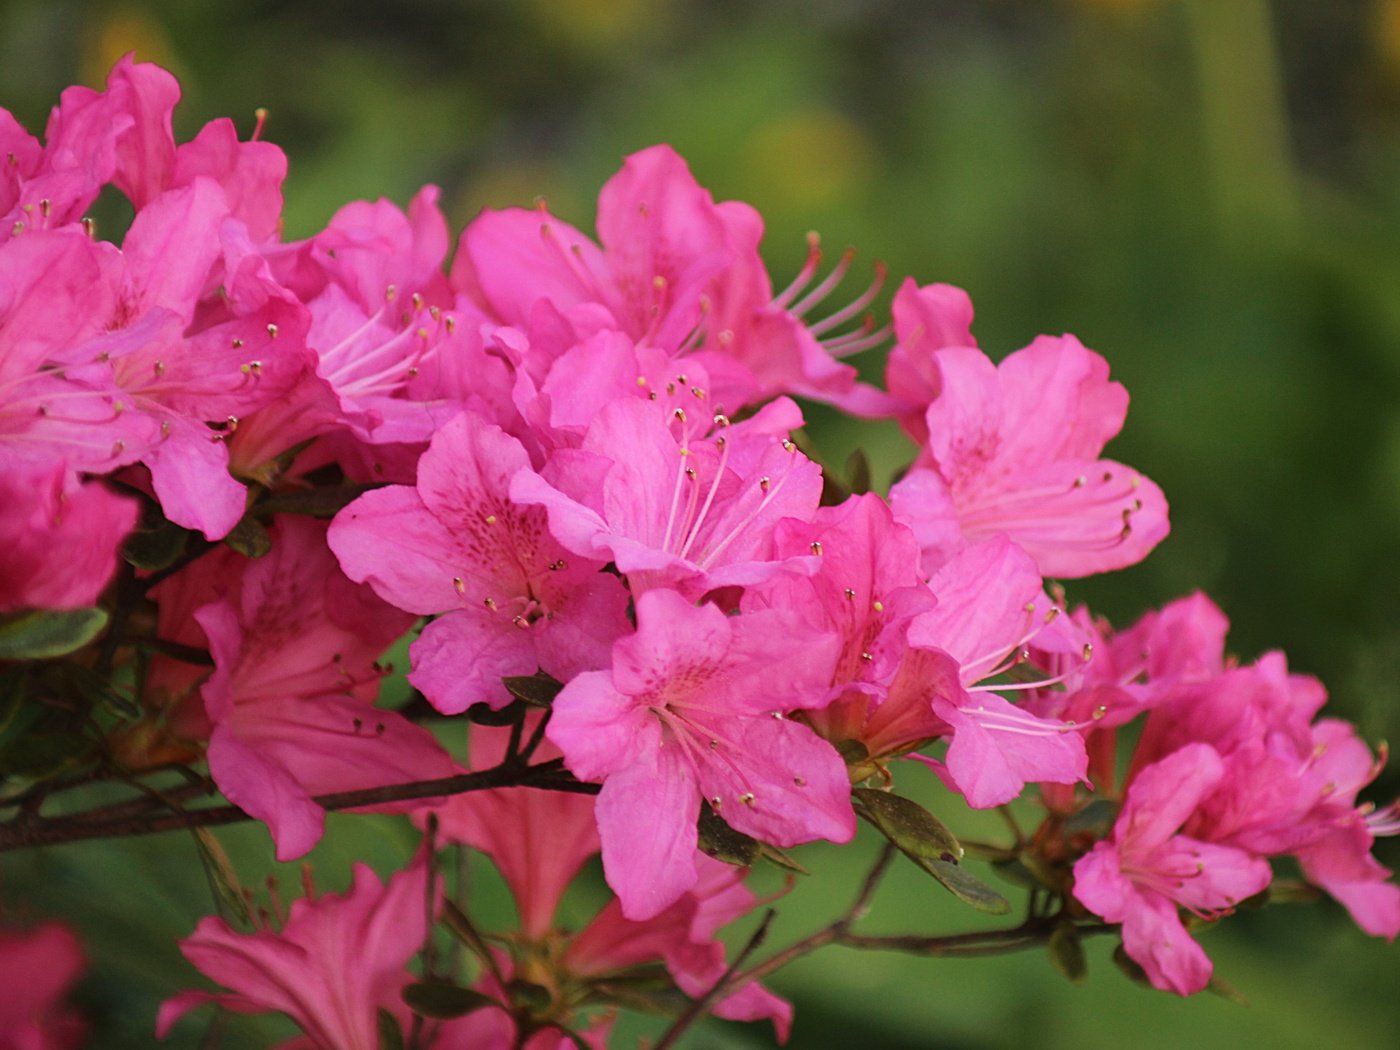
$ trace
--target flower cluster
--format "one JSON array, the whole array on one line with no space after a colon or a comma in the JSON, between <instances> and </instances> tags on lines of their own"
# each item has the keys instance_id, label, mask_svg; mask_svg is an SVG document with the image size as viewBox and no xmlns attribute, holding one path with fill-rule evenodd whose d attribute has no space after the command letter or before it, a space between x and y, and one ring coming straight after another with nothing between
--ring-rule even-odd
<instances>
[{"instance_id":1,"label":"flower cluster","mask_svg":"<svg viewBox=\"0 0 1400 1050\"><path fill-rule=\"evenodd\" d=\"M951 285L900 285L887 328L869 319L884 273L846 305L827 305L852 264L846 255L824 276L817 242L793 284L775 293L758 253L763 221L747 204L715 201L667 146L634 153L601 191L595 239L540 208L482 212L452 241L432 187L403 211L387 201L350 203L306 241L280 239L282 152L220 120L179 144L170 127L179 89L166 71L123 59L102 91L65 91L40 143L0 110L0 614L21 637L0 670L17 678L106 634L95 667L129 671L129 714L83 760L132 773L201 762L225 798L269 828L279 860L301 857L322 837L325 797L358 792L359 807L431 814L436 833L491 856L517 898L520 931L477 952L479 972L443 1013L440 974L418 984L407 967L443 904L426 854L386 885L361 868L348 895L309 899L249 934L208 918L182 946L191 962L233 991L179 995L161 1012L161 1032L200 1001L290 1014L313 1047L376 1047L384 1023L418 1031L420 1046L547 1045L607 1039L609 989L648 966L725 1018L768 1018L785 1034L791 1010L756 983L729 980L718 931L757 903L701 828L752 846L743 860L817 840L848 842L862 816L911 856L926 851L893 781L932 775L973 808L1004 806L1036 787L1041 827L1009 848L1055 904L1038 922L1119 925L1125 950L1155 986L1188 995L1210 982L1211 964L1187 931L1269 888L1272 857L1289 856L1375 936L1400 933L1400 894L1369 850L1400 818L1357 801L1379 766L1346 723L1316 718L1324 693L1273 654L1242 668L1224 656L1225 619L1203 595L1172 604L1123 632L1066 603L1057 583L1136 564L1168 533L1167 502L1153 481L1102 452L1124 423L1128 400L1103 359L1071 336L1043 336L996 363L974 341L969 298ZM808 454L797 397L900 423L918 451L887 499L830 475ZM560 895L597 852L615 899L573 937L554 924ZM409 650L417 710L376 706L384 650L427 617ZM111 186L135 208L120 244L102 240L84 213ZM23 645L34 622L96 608L95 627L65 645ZM461 763L422 722L466 714L478 723ZM862 382L844 356L891 342L883 389ZM961 895L970 893L952 838L925 866ZM475 782L471 772L543 770L537 781ZM418 781L424 792L371 794Z\"/></svg>"}]
</instances>

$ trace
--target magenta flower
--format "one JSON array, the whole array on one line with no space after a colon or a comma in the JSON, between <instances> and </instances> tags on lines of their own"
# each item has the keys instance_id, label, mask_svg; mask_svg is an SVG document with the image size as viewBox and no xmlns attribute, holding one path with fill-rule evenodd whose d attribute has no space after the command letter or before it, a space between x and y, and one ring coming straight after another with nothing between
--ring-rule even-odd
<instances>
[{"instance_id":1,"label":"magenta flower","mask_svg":"<svg viewBox=\"0 0 1400 1050\"><path fill-rule=\"evenodd\" d=\"M822 481L819 467L802 455L784 433L801 419L792 403L781 399L744 423L732 426L723 415L698 420L684 408L668 409L657 401L626 399L607 404L589 429L580 449L558 451L539 474L524 469L513 477L510 492L516 502L541 505L548 511L550 531L566 549L585 557L612 560L628 577L634 591L653 586L676 587L695 598L718 587L758 583L780 569L772 554L773 528L782 517L809 518L818 505Z\"/></svg>"},{"instance_id":2,"label":"magenta flower","mask_svg":"<svg viewBox=\"0 0 1400 1050\"><path fill-rule=\"evenodd\" d=\"M0 1046L11 1050L74 1050L84 1044L88 1026L71 1006L64 1001L85 967L84 953L76 937L65 925L48 923L30 931L0 930L0 987L5 991L0 997Z\"/></svg>"},{"instance_id":3,"label":"magenta flower","mask_svg":"<svg viewBox=\"0 0 1400 1050\"><path fill-rule=\"evenodd\" d=\"M520 442L468 412L439 430L420 462L417 488L394 486L367 493L342 511L331 526L328 540L350 578L368 582L383 599L412 613L445 613L429 624L413 647L414 669L410 678L441 711L454 715L477 701L503 707L511 699L500 678L543 670L561 679L606 665L610 644L626 630L626 592L615 576L599 573L604 561L581 557L548 534L544 509L512 502L509 494L512 478L529 471L529 461Z\"/></svg>"},{"instance_id":4,"label":"magenta flower","mask_svg":"<svg viewBox=\"0 0 1400 1050\"><path fill-rule=\"evenodd\" d=\"M580 231L541 210L486 211L464 230L452 272L452 284L498 321L529 332L551 314L573 329L576 342L609 327L673 357L698 360L711 374L716 402L729 412L783 392L821 398L875 415L888 410L889 400L878 391L857 383L855 369L833 358L878 344L885 336L863 328L851 333L835 332L874 299L878 284L849 306L808 327L801 318L830 292L850 262L844 259L834 275L804 293L820 254L815 253L793 287L775 296L757 250L764 224L753 208L738 202L716 203L670 146L657 146L628 156L621 171L602 188L597 206L600 247Z\"/></svg>"},{"instance_id":5,"label":"magenta flower","mask_svg":"<svg viewBox=\"0 0 1400 1050\"><path fill-rule=\"evenodd\" d=\"M738 830L783 847L819 838L845 842L855 832L845 765L832 747L805 727L781 717L783 711L824 703L840 640L811 632L792 618L776 612L752 612L731 619L712 606L696 607L673 591L647 591L637 599L638 632L615 643L612 670L584 673L569 682L556 700L547 735L563 752L567 766L581 779L604 782L597 809L605 873L630 920L655 917L695 884L696 823L702 796Z\"/></svg>"},{"instance_id":6,"label":"magenta flower","mask_svg":"<svg viewBox=\"0 0 1400 1050\"><path fill-rule=\"evenodd\" d=\"M1003 536L960 549L929 581L938 605L914 618L908 630L909 645L948 653L960 668L961 690L943 690L933 701L933 710L952 731L945 762L921 758L976 808L994 807L1017 797L1026 783L1074 783L1086 777L1087 757L1081 732L1073 723L1040 716L997 695L1028 686L990 682L1021 661L1025 646L1033 639L1061 651L1077 644L1083 660L1083 645L1044 595L1039 574L1026 552Z\"/></svg>"},{"instance_id":7,"label":"magenta flower","mask_svg":"<svg viewBox=\"0 0 1400 1050\"><path fill-rule=\"evenodd\" d=\"M1167 533L1166 502L1157 486L1127 466L1098 458L1104 444L1122 428L1128 397L1120 384L1109 382L1107 363L1072 337L1042 337L995 366L981 351L965 347L943 348L934 355L938 376L937 395L925 414L929 438L914 469L890 491L896 514L911 525L925 552L926 568L936 569L966 543L1005 534L1029 552L1044 576L1075 577L1121 568L1141 560Z\"/></svg>"},{"instance_id":8,"label":"magenta flower","mask_svg":"<svg viewBox=\"0 0 1400 1050\"><path fill-rule=\"evenodd\" d=\"M26 608L64 609L94 605L118 566L118 546L136 522L138 507L133 499L115 494L96 482L82 483L59 463L44 471L0 473L0 614Z\"/></svg>"},{"instance_id":9,"label":"magenta flower","mask_svg":"<svg viewBox=\"0 0 1400 1050\"><path fill-rule=\"evenodd\" d=\"M1186 996L1202 990L1210 980L1212 964L1198 944L1187 933L1178 914L1179 906L1205 918L1213 918L1267 887L1273 875L1267 863L1243 850L1183 835L1180 830L1227 775L1225 766L1211 746L1193 743L1140 771L1130 784L1111 839L1102 842L1076 863L1074 895L1083 905L1109 922L1122 923L1123 944L1128 955L1142 966L1154 987Z\"/></svg>"},{"instance_id":10,"label":"magenta flower","mask_svg":"<svg viewBox=\"0 0 1400 1050\"><path fill-rule=\"evenodd\" d=\"M206 635L216 669L200 690L212 726L207 749L211 775L229 799L269 825L281 861L305 854L321 837L324 813L310 796L451 775L455 767L429 732L395 712L372 707L380 675L374 662L412 619L380 601L366 588L355 586L340 573L324 541L323 525L305 519L283 518L275 521L273 551L260 560L242 563L241 578L218 582L232 591L224 598L196 609L193 616Z\"/></svg>"},{"instance_id":11,"label":"magenta flower","mask_svg":"<svg viewBox=\"0 0 1400 1050\"><path fill-rule=\"evenodd\" d=\"M179 946L185 957L207 977L230 990L226 992L185 991L162 1003L155 1032L163 1040L181 1017L200 1005L213 1002L236 1013L282 1012L303 1030L313 1050L376 1050L379 1046L377 1011L383 1009L406 1021L409 1015L398 994L411 978L405 965L423 946L427 924L426 892L427 866L423 855L384 884L366 864L355 864L352 888L345 894L295 900L282 930L262 929L250 934L237 933L221 918L207 916Z\"/></svg>"}]
</instances>

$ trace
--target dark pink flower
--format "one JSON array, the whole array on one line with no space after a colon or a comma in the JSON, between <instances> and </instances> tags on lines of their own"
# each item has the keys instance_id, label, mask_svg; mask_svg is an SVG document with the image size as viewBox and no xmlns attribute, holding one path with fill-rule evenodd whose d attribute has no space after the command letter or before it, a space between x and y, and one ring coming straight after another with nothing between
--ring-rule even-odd
<instances>
[{"instance_id":1,"label":"dark pink flower","mask_svg":"<svg viewBox=\"0 0 1400 1050\"><path fill-rule=\"evenodd\" d=\"M832 747L805 727L783 717L781 712L824 702L839 639L815 634L787 615L766 610L729 618L712 606L695 607L675 592L656 589L637 598L638 633L615 643L612 670L583 673L568 683L556 701L547 734L560 748L570 769L582 779L604 782L597 809L605 872L628 918L643 920L661 912L695 884L696 823L702 795L738 830L783 847L819 838L845 842L855 831L845 766Z\"/></svg>"},{"instance_id":2,"label":"dark pink flower","mask_svg":"<svg viewBox=\"0 0 1400 1050\"><path fill-rule=\"evenodd\" d=\"M0 475L0 614L24 608L70 609L94 604L117 568L119 545L136 522L138 510L135 500L115 494L97 482L83 483L60 463L35 472L7 471Z\"/></svg>"},{"instance_id":3,"label":"dark pink flower","mask_svg":"<svg viewBox=\"0 0 1400 1050\"><path fill-rule=\"evenodd\" d=\"M211 774L226 797L269 826L282 861L304 854L321 836L324 814L310 796L451 775L455 768L430 733L394 712L372 707L381 672L374 661L412 620L343 577L325 544L323 524L291 517L274 522L272 552L257 561L241 563L241 576L215 584L228 589L228 596L194 610L194 617L206 636L216 669L200 690L211 725L208 753Z\"/></svg>"},{"instance_id":4,"label":"dark pink flower","mask_svg":"<svg viewBox=\"0 0 1400 1050\"><path fill-rule=\"evenodd\" d=\"M1128 398L1120 384L1109 382L1107 363L1072 337L1042 337L996 366L976 348L946 347L935 355L939 380L938 393L925 415L929 438L913 470L890 491L895 514L912 526L925 552L926 566L932 572L966 543L1005 534L1029 552L1044 576L1075 577L1121 568L1138 561L1167 534L1166 502L1157 486L1132 469L1098 457L1105 443L1121 429Z\"/></svg>"},{"instance_id":5,"label":"dark pink flower","mask_svg":"<svg viewBox=\"0 0 1400 1050\"><path fill-rule=\"evenodd\" d=\"M612 560L628 577L634 591L653 586L677 587L697 597L717 587L755 584L779 571L771 553L773 528L782 517L809 518L816 508L821 490L820 468L800 453L785 432L801 420L794 405L782 398L742 424L731 426L724 416L695 419L696 409L669 408L658 401L623 399L606 404L588 431L581 448L558 450L539 474L523 469L512 478L511 495L516 502L542 505L549 513L549 529L565 548L584 557Z\"/></svg>"},{"instance_id":6,"label":"dark pink flower","mask_svg":"<svg viewBox=\"0 0 1400 1050\"><path fill-rule=\"evenodd\" d=\"M1222 760L1208 744L1191 744L1140 771L1130 784L1112 836L1076 863L1074 895L1082 904L1109 922L1122 923L1123 945L1129 956L1141 965L1155 987L1185 996L1202 990L1211 978L1212 966L1204 951L1187 933L1177 912L1180 906L1209 919L1266 888L1273 876L1268 864L1245 851L1181 834L1180 830L1226 775Z\"/></svg>"},{"instance_id":7,"label":"dark pink flower","mask_svg":"<svg viewBox=\"0 0 1400 1050\"><path fill-rule=\"evenodd\" d=\"M88 1027L74 1009L64 1001L85 967L85 959L77 938L67 927L57 923L48 923L30 931L0 930L0 987L5 991L0 997L0 1047L16 1050L75 1050L84 1043Z\"/></svg>"},{"instance_id":8,"label":"dark pink flower","mask_svg":"<svg viewBox=\"0 0 1400 1050\"><path fill-rule=\"evenodd\" d=\"M351 579L368 582L383 599L414 613L442 613L414 644L412 680L443 713L459 713L478 701L501 707L511 699L500 681L503 676L533 674L539 667L561 679L605 665L612 641L626 630L626 592L616 577L600 573L603 561L579 556L548 534L544 509L513 502L508 494L513 477L529 470L529 461L519 442L469 412L440 429L420 462L417 488L395 486L369 492L338 514L328 539Z\"/></svg>"},{"instance_id":9,"label":"dark pink flower","mask_svg":"<svg viewBox=\"0 0 1400 1050\"><path fill-rule=\"evenodd\" d=\"M405 966L423 946L427 923L427 866L423 855L384 884L366 864L355 864L352 888L347 893L295 900L283 929L241 934L218 917L203 918L191 936L180 942L181 952L206 976L230 991L215 993L188 990L162 1003L155 1032L163 1040L177 1021L193 1008L212 1002L236 1013L282 1012L303 1030L315 1050L378 1050L378 1010L385 1009L406 1020L408 1015L398 993L411 978Z\"/></svg>"}]
</instances>

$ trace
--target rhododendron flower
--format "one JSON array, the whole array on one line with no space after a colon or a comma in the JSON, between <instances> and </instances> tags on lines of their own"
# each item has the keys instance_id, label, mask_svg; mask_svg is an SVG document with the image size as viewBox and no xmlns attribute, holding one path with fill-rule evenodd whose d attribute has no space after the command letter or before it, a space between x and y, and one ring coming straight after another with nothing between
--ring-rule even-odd
<instances>
[{"instance_id":1,"label":"rhododendron flower","mask_svg":"<svg viewBox=\"0 0 1400 1050\"><path fill-rule=\"evenodd\" d=\"M1058 610L1043 594L1040 577L1027 554L1003 536L961 549L929 581L938 605L914 618L908 629L909 645L944 651L958 663L963 689L941 691L933 703L934 712L948 725L951 736L945 762L914 756L929 765L977 809L1000 805L1018 796L1027 782L1073 783L1085 778L1087 758L1082 737L1075 724L1041 717L998 696L997 692L1027 687L989 682L1020 662L1026 643L1033 639L1059 650L1077 643L1074 635L1065 633Z\"/></svg>"},{"instance_id":2,"label":"rhododendron flower","mask_svg":"<svg viewBox=\"0 0 1400 1050\"><path fill-rule=\"evenodd\" d=\"M216 667L200 690L211 725L208 753L211 775L227 797L269 826L282 861L304 854L321 837L324 813L310 796L451 775L454 766L429 732L397 713L372 707L380 675L374 661L412 620L344 578L324 542L323 524L291 517L275 520L273 552L256 561L243 563L241 577L213 584L230 590L227 596L195 609L193 615L206 637Z\"/></svg>"},{"instance_id":3,"label":"rhododendron flower","mask_svg":"<svg viewBox=\"0 0 1400 1050\"><path fill-rule=\"evenodd\" d=\"M1242 850L1178 833L1227 774L1219 755L1206 744L1190 744L1140 771L1130 784L1111 839L1100 843L1074 866L1074 895L1081 903L1109 922L1122 923L1123 948L1142 967L1154 987L1186 995L1202 990L1210 980L1212 964L1198 944L1187 933L1177 912L1180 906L1209 919L1264 889L1273 878L1268 863Z\"/></svg>"},{"instance_id":4,"label":"rhododendron flower","mask_svg":"<svg viewBox=\"0 0 1400 1050\"><path fill-rule=\"evenodd\" d=\"M571 986L626 977L629 970L662 960L681 989L694 996L702 995L725 973L725 949L716 931L751 912L758 901L741 883L745 872L696 853L697 883L678 900L651 918L638 922L624 917L616 897L560 950L551 945L563 935L553 927L554 913L568 884L599 847L593 797L525 788L500 788L459 795L437 809L440 832L449 840L464 842L490 855L506 880L520 914L520 954L528 969L523 976L550 989L556 999L566 1001L574 995ZM732 992L714 1005L715 1015L734 1020L772 1019L783 1041L791 1022L791 1006L754 983ZM507 732L476 726L471 735L471 767L490 768L503 758ZM537 761L554 758L558 751L546 739L533 756Z\"/></svg>"},{"instance_id":5,"label":"rhododendron flower","mask_svg":"<svg viewBox=\"0 0 1400 1050\"><path fill-rule=\"evenodd\" d=\"M599 572L605 562L580 556L548 534L544 510L510 501L511 479L530 468L525 451L515 439L469 412L440 429L420 462L417 488L394 486L366 493L336 516L328 540L350 578L368 582L384 600L413 613L446 613L430 623L413 647L414 669L410 678L440 711L457 714L478 701L500 708L511 700L500 679L533 673L539 668L561 679L605 665L612 641L626 631L626 592L616 577Z\"/></svg>"},{"instance_id":6,"label":"rhododendron flower","mask_svg":"<svg viewBox=\"0 0 1400 1050\"><path fill-rule=\"evenodd\" d=\"M383 1009L403 1021L410 1016L399 995L411 978L405 966L423 945L427 927L427 864L423 855L384 884L366 864L355 864L352 887L344 894L294 900L282 930L262 929L250 934L237 933L222 918L206 917L180 945L183 955L206 976L230 990L226 992L187 991L163 1002L155 1032L163 1040L181 1016L204 1003L215 1003L236 1013L282 1012L290 1017L308 1037L285 1048L309 1047L315 1050L379 1050L378 1010Z\"/></svg>"},{"instance_id":7,"label":"rhododendron flower","mask_svg":"<svg viewBox=\"0 0 1400 1050\"><path fill-rule=\"evenodd\" d=\"M138 508L133 499L115 494L97 482L82 483L60 463L41 471L0 473L0 614L26 608L70 609L94 604L116 571L119 544L135 524Z\"/></svg>"},{"instance_id":8,"label":"rhododendron flower","mask_svg":"<svg viewBox=\"0 0 1400 1050\"><path fill-rule=\"evenodd\" d=\"M542 210L486 211L464 230L452 272L453 284L500 322L528 331L542 320L541 310L552 310L572 328L579 342L606 326L673 356L697 359L711 373L717 409L731 412L784 391L853 405L871 414L887 410L887 398L857 383L855 369L832 358L877 344L884 337L864 331L818 338L854 316L873 299L877 287L848 308L809 328L800 317L827 294L841 274L797 298L814 271L815 257L790 291L775 297L757 251L764 224L753 208L738 202L718 203L695 181L684 161L670 147L656 146L627 157L622 170L601 189L598 205L599 247L579 231Z\"/></svg>"},{"instance_id":9,"label":"rhododendron flower","mask_svg":"<svg viewBox=\"0 0 1400 1050\"><path fill-rule=\"evenodd\" d=\"M542 505L549 513L549 529L565 548L584 557L609 558L627 576L634 591L654 586L675 587L696 598L718 587L754 584L779 571L771 553L773 528L782 517L809 518L816 508L822 487L820 468L802 455L784 434L801 420L794 405L782 398L743 424L731 425L723 415L697 422L682 407L668 410L657 402L627 399L608 403L588 431L581 449L558 451L539 474L523 469L512 478L510 493L516 502Z\"/></svg>"},{"instance_id":10,"label":"rhododendron flower","mask_svg":"<svg viewBox=\"0 0 1400 1050\"><path fill-rule=\"evenodd\" d=\"M938 377L937 394L924 415L929 437L913 470L890 490L895 514L911 525L924 550L928 571L934 571L966 543L1006 534L1031 554L1044 576L1077 577L1135 564L1167 534L1166 501L1157 486L1132 469L1098 457L1105 443L1120 431L1128 404L1125 390L1108 379L1108 364L1072 337L1041 337L996 365L977 349L962 347L941 348L934 356Z\"/></svg>"},{"instance_id":11,"label":"rhododendron flower","mask_svg":"<svg viewBox=\"0 0 1400 1050\"><path fill-rule=\"evenodd\" d=\"M605 873L628 919L642 920L655 916L695 885L696 824L703 795L735 828L775 845L788 846L818 838L845 842L855 831L845 766L832 747L807 728L781 716L783 711L824 703L840 640L813 633L790 615L764 610L730 618L711 605L696 607L673 591L655 590L637 598L638 632L615 643L612 670L584 673L571 680L557 698L547 733L562 751L568 768L583 780L603 781L597 811Z\"/></svg>"},{"instance_id":12,"label":"rhododendron flower","mask_svg":"<svg viewBox=\"0 0 1400 1050\"><path fill-rule=\"evenodd\" d=\"M964 290L948 284L935 284L921 287L910 277L899 288L891 305L896 344L890 350L886 367L886 383L891 397L901 403L896 415L901 426L917 444L922 445L928 440L929 430L924 418L927 408L939 395L942 384L937 355L941 350L951 347L977 348L978 344L970 331L973 315L972 301Z\"/></svg>"},{"instance_id":13,"label":"rhododendron flower","mask_svg":"<svg viewBox=\"0 0 1400 1050\"><path fill-rule=\"evenodd\" d=\"M5 991L0 997L0 1046L11 1050L75 1050L84 1043L88 1025L64 1000L85 967L84 955L76 937L67 927L57 923L48 923L31 931L0 930L0 987Z\"/></svg>"}]
</instances>

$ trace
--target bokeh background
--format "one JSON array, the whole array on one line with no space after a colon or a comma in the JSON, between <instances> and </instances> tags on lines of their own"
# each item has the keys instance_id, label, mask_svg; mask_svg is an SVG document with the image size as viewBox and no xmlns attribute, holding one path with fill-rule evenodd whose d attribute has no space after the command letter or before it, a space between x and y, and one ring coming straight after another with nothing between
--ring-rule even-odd
<instances>
[{"instance_id":1,"label":"bokeh background","mask_svg":"<svg viewBox=\"0 0 1400 1050\"><path fill-rule=\"evenodd\" d=\"M1400 734L1400 0L474 0L153 0L143 3L7 0L0 4L0 102L36 132L66 84L98 84L126 50L174 69L185 87L176 130L185 139L212 117L232 114L247 133L257 106L270 110L265 136L288 151L286 236L309 236L347 199L386 196L403 205L423 182L437 182L458 228L482 208L547 199L552 210L588 229L597 188L627 152L658 141L675 144L716 197L749 200L767 217L766 257L780 287L801 263L807 229L861 252L851 283L877 257L896 274L960 284L974 296L979 341L997 358L1044 332L1072 331L1105 355L1134 398L1126 429L1109 451L1159 481L1173 503L1173 535L1143 566L1070 589L1119 623L1199 586L1214 596L1234 622L1230 648L1245 660L1275 646L1330 686L1334 712L1354 720L1372 741ZM1219 973L1252 1002L1179 1001L1129 985L1095 944L1087 986L1070 987L1038 956L954 963L831 951L795 966L773 982L799 1006L792 1046L985 1047L1392 1047L1400 1026L1400 952L1365 938L1328 904L1236 917L1206 936ZM172 946L210 905L187 841L171 838L3 857L5 895L29 895L32 910L75 917L89 937L95 967L81 994L102 1047L147 1047L154 1002L193 977ZM858 872L844 853L805 852L814 872L783 907L775 945L843 905ZM342 887L355 853L390 867L408 854L409 838L390 823L338 821L316 861L321 884ZM873 926L949 931L976 925L915 872L898 872ZM886 479L910 454L892 429L848 427L816 409L810 435L834 463L862 444ZM714 1023L697 1031L692 1045L765 1046L767 1033ZM269 854L262 832L240 828L226 839L251 877ZM227 1047L265 1046L274 1027L239 1022L224 1037ZM1400 777L1388 770L1371 795L1382 803L1400 791ZM197 1046L202 1028L182 1026L170 1044ZM501 896L484 867L477 880L487 904Z\"/></svg>"}]
</instances>

